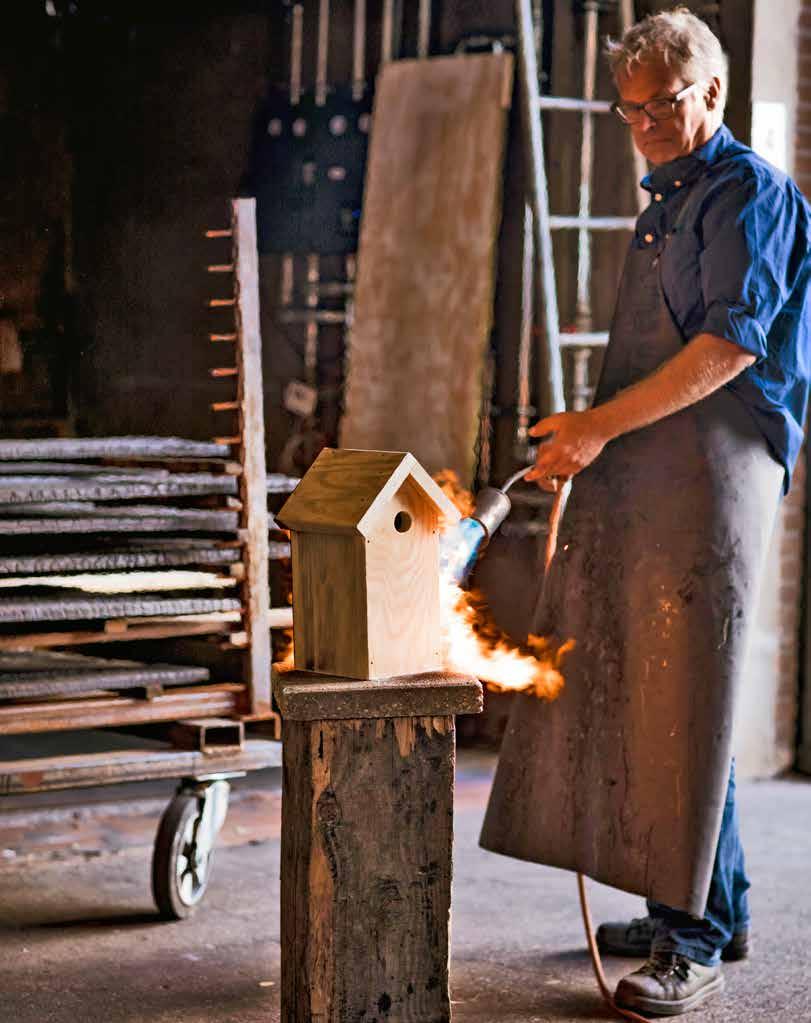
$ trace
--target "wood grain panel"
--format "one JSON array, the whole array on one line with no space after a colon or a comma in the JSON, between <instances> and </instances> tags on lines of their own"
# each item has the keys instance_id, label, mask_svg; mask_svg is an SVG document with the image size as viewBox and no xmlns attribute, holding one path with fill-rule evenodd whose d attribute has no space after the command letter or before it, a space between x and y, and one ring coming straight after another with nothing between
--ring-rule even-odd
<instances>
[{"instance_id":1,"label":"wood grain panel","mask_svg":"<svg viewBox=\"0 0 811 1023\"><path fill-rule=\"evenodd\" d=\"M354 321L349 340L345 415L341 430L341 446L410 450L430 473L449 466L468 482L472 477L484 357L491 329L496 243L500 220L503 151L512 77L512 58L508 53L391 62L378 79L361 230Z\"/></svg>"},{"instance_id":2,"label":"wood grain panel","mask_svg":"<svg viewBox=\"0 0 811 1023\"><path fill-rule=\"evenodd\" d=\"M448 980L450 891L453 813L454 725L452 716L411 718L285 723L281 874L282 1022L397 1019L403 1023L447 1023L450 1019Z\"/></svg>"},{"instance_id":3,"label":"wood grain panel","mask_svg":"<svg viewBox=\"0 0 811 1023\"><path fill-rule=\"evenodd\" d=\"M437 516L435 510L411 482L407 481L388 503L386 510L366 543L366 590L368 597L369 677L374 678L437 670L441 667L439 620L439 558ZM398 531L395 521L411 523L406 531Z\"/></svg>"},{"instance_id":4,"label":"wood grain panel","mask_svg":"<svg viewBox=\"0 0 811 1023\"><path fill-rule=\"evenodd\" d=\"M303 534L292 532L294 659L296 668L356 678L369 678L364 549L366 542L361 536L328 535L319 533Z\"/></svg>"},{"instance_id":5,"label":"wood grain panel","mask_svg":"<svg viewBox=\"0 0 811 1023\"><path fill-rule=\"evenodd\" d=\"M268 533L267 484L263 402L262 345L260 330L257 241L256 236L256 204L254 199L239 199L232 202L233 253L236 276L236 359L239 372L239 434L243 471L239 479L239 491L243 506L241 525L245 531L244 563L245 577L241 587L244 605L244 621L249 643L245 659L250 714L268 714L271 708L270 683L271 657L269 606Z\"/></svg>"},{"instance_id":6,"label":"wood grain panel","mask_svg":"<svg viewBox=\"0 0 811 1023\"><path fill-rule=\"evenodd\" d=\"M406 452L337 450L327 448L321 452L296 489L277 515L277 521L290 528L299 530L356 533L358 523L373 504L382 490L407 457Z\"/></svg>"},{"instance_id":7,"label":"wood grain panel","mask_svg":"<svg viewBox=\"0 0 811 1023\"><path fill-rule=\"evenodd\" d=\"M260 739L248 739L240 752L213 755L195 751L133 749L90 754L64 755L52 758L31 758L13 761L0 761L0 795L10 795L138 781L199 776L214 771L246 771L279 766L281 762L281 743Z\"/></svg>"},{"instance_id":8,"label":"wood grain panel","mask_svg":"<svg viewBox=\"0 0 811 1023\"><path fill-rule=\"evenodd\" d=\"M222 685L185 689L159 696L149 700L126 697L111 697L45 701L28 704L12 704L0 707L0 735L91 728L176 720L185 717L226 716L235 712L238 698L244 691L243 685Z\"/></svg>"}]
</instances>

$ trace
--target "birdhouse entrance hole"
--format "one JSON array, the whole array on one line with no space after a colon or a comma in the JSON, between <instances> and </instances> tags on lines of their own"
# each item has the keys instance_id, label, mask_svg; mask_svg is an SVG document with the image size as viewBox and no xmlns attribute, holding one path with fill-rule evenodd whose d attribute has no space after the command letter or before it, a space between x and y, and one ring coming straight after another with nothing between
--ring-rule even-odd
<instances>
[{"instance_id":1,"label":"birdhouse entrance hole","mask_svg":"<svg viewBox=\"0 0 811 1023\"><path fill-rule=\"evenodd\" d=\"M405 533L411 528L412 520L408 512L400 511L394 516L394 526L396 530L401 533Z\"/></svg>"}]
</instances>

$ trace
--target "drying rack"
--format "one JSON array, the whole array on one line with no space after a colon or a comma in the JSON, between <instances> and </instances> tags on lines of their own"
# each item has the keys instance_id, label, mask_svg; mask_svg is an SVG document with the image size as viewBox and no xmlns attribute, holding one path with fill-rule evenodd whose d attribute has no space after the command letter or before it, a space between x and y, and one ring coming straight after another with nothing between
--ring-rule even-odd
<instances>
[{"instance_id":1,"label":"drying rack","mask_svg":"<svg viewBox=\"0 0 811 1023\"><path fill-rule=\"evenodd\" d=\"M290 556L283 536L269 543L268 495L290 493L298 480L266 472L255 200L232 200L230 227L205 232L222 259L206 266L221 293L209 299L212 350L231 354L209 371L215 387L230 389L211 404L212 412L233 425L209 444L169 438L113 438L0 441L0 580L14 583L26 575L29 589L0 588L0 797L175 778L180 783L159 824L152 860L152 893L163 917L180 919L192 913L205 895L216 836L226 816L230 779L281 763L280 722L270 695L271 628L292 626L291 608L270 608L268 558ZM44 589L36 583L58 575L96 579L114 572L171 572L181 569L200 574L214 590L107 593ZM56 756L38 755L35 735L68 730L87 737L88 751ZM260 722L272 738L245 738L245 722ZM94 729L111 729L103 752L92 752ZM4 741L12 756L1 756Z\"/></svg>"}]
</instances>

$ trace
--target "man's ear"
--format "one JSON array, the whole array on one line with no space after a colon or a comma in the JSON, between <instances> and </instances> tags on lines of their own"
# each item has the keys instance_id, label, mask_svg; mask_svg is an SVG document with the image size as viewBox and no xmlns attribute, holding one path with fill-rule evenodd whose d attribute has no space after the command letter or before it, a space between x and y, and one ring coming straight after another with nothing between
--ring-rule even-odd
<instances>
[{"instance_id":1,"label":"man's ear","mask_svg":"<svg viewBox=\"0 0 811 1023\"><path fill-rule=\"evenodd\" d=\"M708 110L715 109L720 99L721 91L721 83L719 77L715 76L707 84L704 95Z\"/></svg>"}]
</instances>

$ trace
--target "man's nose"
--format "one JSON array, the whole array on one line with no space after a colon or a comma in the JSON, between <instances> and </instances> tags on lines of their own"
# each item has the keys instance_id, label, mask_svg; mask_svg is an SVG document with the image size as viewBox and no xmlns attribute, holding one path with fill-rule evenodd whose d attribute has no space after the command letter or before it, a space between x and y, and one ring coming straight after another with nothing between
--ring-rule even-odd
<instances>
[{"instance_id":1,"label":"man's nose","mask_svg":"<svg viewBox=\"0 0 811 1023\"><path fill-rule=\"evenodd\" d=\"M657 123L646 111L642 110L639 113L639 119L636 123L637 130L644 134L647 133L655 128Z\"/></svg>"}]
</instances>

